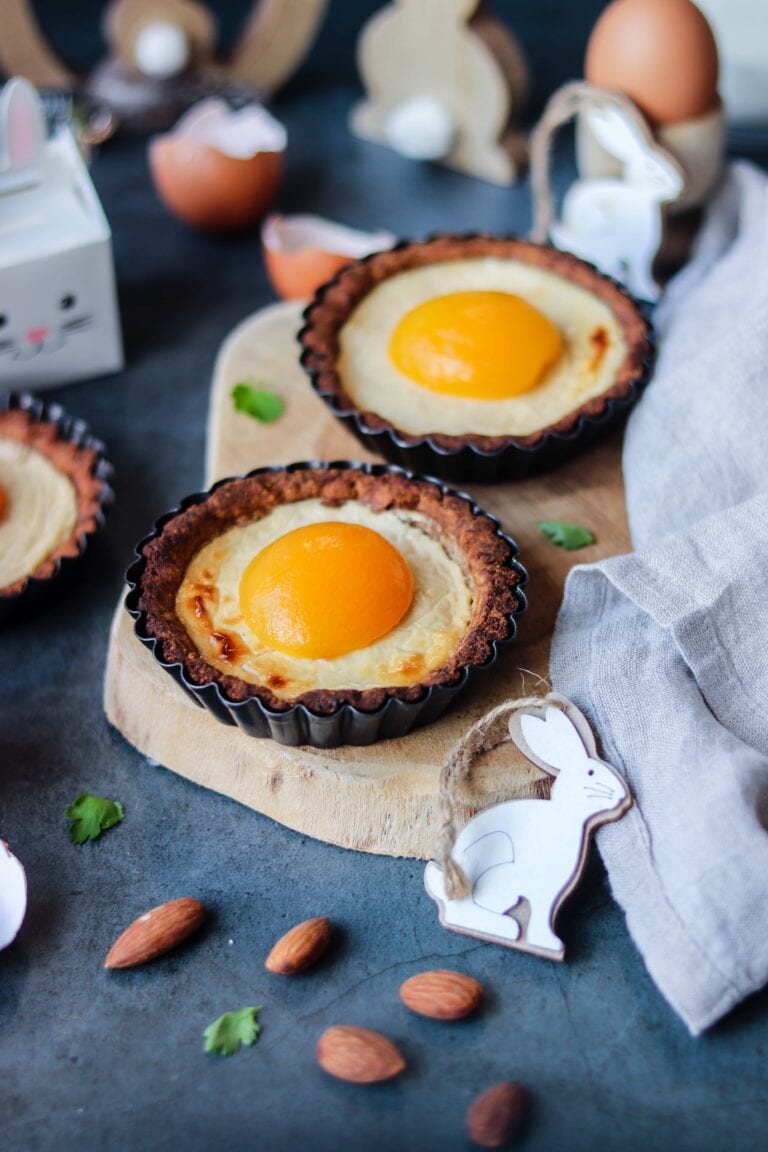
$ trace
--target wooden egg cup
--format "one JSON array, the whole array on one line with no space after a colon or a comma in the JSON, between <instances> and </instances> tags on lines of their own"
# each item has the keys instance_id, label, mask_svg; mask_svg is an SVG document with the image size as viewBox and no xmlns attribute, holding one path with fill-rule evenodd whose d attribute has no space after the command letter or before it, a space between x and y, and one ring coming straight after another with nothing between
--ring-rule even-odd
<instances>
[{"instance_id":1,"label":"wooden egg cup","mask_svg":"<svg viewBox=\"0 0 768 1152\"><path fill-rule=\"evenodd\" d=\"M530 572L530 611L522 618L518 640L485 680L467 692L442 719L401 739L331 750L286 747L222 724L188 698L136 637L121 598L112 627L105 684L105 711L112 724L146 757L203 786L229 796L306 835L349 848L388 855L431 858L435 845L439 772L449 750L474 720L502 701L542 690L541 677L547 677L550 642L567 572L574 563L596 560L629 549L620 461L620 436L616 434L557 471L521 482L469 489L475 501L495 515L521 546L521 559ZM298 361L297 333L303 304L292 302L270 306L245 320L225 341L217 360L211 394L205 484L267 464L305 460L373 459L310 390ZM512 746L506 745L484 756L473 773L471 788L459 797L466 819L477 810L513 797L540 794L542 773ZM265 426L234 410L230 395L234 383L249 378L272 382L287 404L283 418ZM579 552L562 551L546 540L535 525L546 518L582 522L593 530L598 543Z\"/></svg>"}]
</instances>

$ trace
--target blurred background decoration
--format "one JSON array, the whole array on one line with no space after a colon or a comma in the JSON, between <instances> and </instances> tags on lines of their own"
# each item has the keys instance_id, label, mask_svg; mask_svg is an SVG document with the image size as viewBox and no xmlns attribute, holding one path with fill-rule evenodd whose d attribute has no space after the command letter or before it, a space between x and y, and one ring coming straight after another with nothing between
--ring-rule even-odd
<instances>
[{"instance_id":1,"label":"blurred background decoration","mask_svg":"<svg viewBox=\"0 0 768 1152\"><path fill-rule=\"evenodd\" d=\"M379 0L227 0L215 4L189 0L73 0L65 6L53 0L0 0L0 73L25 75L44 90L45 105L55 119L73 115L80 120L79 134L97 142L113 131L117 115L146 129L168 128L191 103L213 93L227 95L235 105L252 99L254 88L265 97L286 84L288 97L298 84L304 93L330 85L361 93L356 46L366 23L387 6ZM608 0L536 0L535 5L516 0L485 0L480 15L499 19L513 35L530 67L527 96L520 119L524 127L535 124L550 94L564 83L583 77L589 37ZM768 4L763 0L698 0L714 29L720 54L721 84L730 144L740 151L763 153L768 149ZM146 121L132 105L136 98L147 114ZM129 82L125 82L126 56L132 59ZM122 103L122 112L110 117L110 106ZM136 63L136 51L146 71L141 73ZM520 116L519 102L515 102L514 117ZM157 75L181 67L174 75ZM716 124L703 125L714 134ZM673 135L676 125L663 126Z\"/></svg>"},{"instance_id":2,"label":"blurred background decoration","mask_svg":"<svg viewBox=\"0 0 768 1152\"><path fill-rule=\"evenodd\" d=\"M71 0L65 7L55 0L0 0L0 26L4 30L0 47L0 67L6 74L25 73L39 86L65 85L98 67L106 52L103 22L108 5L101 0ZM581 75L588 34L605 5L605 0L536 0L535 5L515 0L491 0L486 10L513 29L525 55L534 65L525 117L535 121L551 91L563 82ZM362 27L382 6L382 0L329 0L332 17L321 19L314 38L307 36L308 53L301 65L299 76L302 87L332 83L360 88L355 49ZM230 58L238 41L242 44L250 18L250 37L259 33L258 12L275 14L274 3L253 4L253 0L225 0L208 6L217 25L216 50L218 58ZM51 70L33 75L19 64L20 41L18 31L23 27L36 29L42 52L36 58ZM314 0L291 0L292 18ZM270 81L268 87L273 91L278 85ZM156 0L158 12L163 0ZM155 0L144 0L154 6ZM268 55L274 56L274 45Z\"/></svg>"},{"instance_id":3,"label":"blurred background decoration","mask_svg":"<svg viewBox=\"0 0 768 1152\"><path fill-rule=\"evenodd\" d=\"M366 22L384 6L380 0L263 0L226 0L205 6L216 27L215 56L230 65L229 82L256 85L263 92L272 92L295 76L304 89L333 83L361 90L355 53L358 38ZM66 89L103 63L108 53L103 26L109 6L101 0L71 0L65 6L55 0L0 0L0 69L5 75L24 74L41 87ZM484 9L511 28L532 68L523 121L530 126L539 116L549 95L560 85L583 76L586 49L591 30L607 5L605 0L538 0L533 4L515 0L489 0ZM768 4L763 0L699 0L715 31L721 56L722 90L732 138L743 148L765 149L768 144ZM274 31L286 4L292 40L287 55L276 52ZM141 0L140 8L159 14L166 0ZM240 52L240 63L250 59L252 66L232 70ZM172 53L168 37L165 51Z\"/></svg>"},{"instance_id":4,"label":"blurred background decoration","mask_svg":"<svg viewBox=\"0 0 768 1152\"><path fill-rule=\"evenodd\" d=\"M46 32L57 24L56 14L43 6L35 13L28 0L0 0L0 66L7 76L23 75L42 89L84 95L89 101L102 101L123 124L143 130L168 126L191 105L207 95L231 91L245 103L253 94L267 96L288 79L303 58L324 15L328 0L257 0L241 10L237 35L220 54L218 50L218 27L214 6L194 0L112 0L108 5L73 5L67 12L66 42L61 50ZM101 32L98 56L93 57L93 30ZM64 63L68 52L76 51L81 59Z\"/></svg>"}]
</instances>

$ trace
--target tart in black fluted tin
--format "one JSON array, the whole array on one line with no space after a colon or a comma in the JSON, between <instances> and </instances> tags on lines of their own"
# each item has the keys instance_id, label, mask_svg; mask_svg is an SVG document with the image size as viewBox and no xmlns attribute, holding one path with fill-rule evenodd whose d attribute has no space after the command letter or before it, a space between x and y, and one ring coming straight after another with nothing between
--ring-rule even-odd
<instances>
[{"instance_id":1,"label":"tart in black fluted tin","mask_svg":"<svg viewBox=\"0 0 768 1152\"><path fill-rule=\"evenodd\" d=\"M628 411L649 379L654 357L653 330L640 305L617 283L573 255L515 237L438 236L423 242L407 242L352 263L321 288L306 310L300 335L301 361L315 391L366 447L401 465L458 483L518 479L562 462L586 446ZM473 371L486 369L490 361L490 388L476 387Z\"/></svg>"},{"instance_id":2,"label":"tart in black fluted tin","mask_svg":"<svg viewBox=\"0 0 768 1152\"><path fill-rule=\"evenodd\" d=\"M85 422L68 416L60 405L41 401L26 393L0 393L0 622L10 622L28 611L60 584L58 578L83 554L91 537L102 528L113 494L110 484L112 469L104 454L104 445L90 434Z\"/></svg>"},{"instance_id":3,"label":"tart in black fluted tin","mask_svg":"<svg viewBox=\"0 0 768 1152\"><path fill-rule=\"evenodd\" d=\"M137 549L138 558L129 571L126 607L136 620L135 633L186 692L224 723L239 725L246 733L292 745L362 745L404 734L437 718L477 673L490 669L515 636L518 618L526 606L526 572L517 559L517 544L466 495L396 467L345 462L305 462L259 469L189 497L159 521Z\"/></svg>"}]
</instances>

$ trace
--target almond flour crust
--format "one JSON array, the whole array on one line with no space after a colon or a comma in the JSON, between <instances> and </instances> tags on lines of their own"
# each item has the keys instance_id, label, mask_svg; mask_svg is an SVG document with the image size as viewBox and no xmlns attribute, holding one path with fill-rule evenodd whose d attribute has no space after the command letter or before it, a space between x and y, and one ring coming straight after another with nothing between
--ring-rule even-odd
<instances>
[{"instance_id":1,"label":"almond flour crust","mask_svg":"<svg viewBox=\"0 0 768 1152\"><path fill-rule=\"evenodd\" d=\"M297 336L302 349L301 362L315 390L338 411L353 414L371 432L391 431L404 444L415 446L427 440L442 452L457 453L468 447L485 454L493 454L512 444L524 449L534 449L552 433L560 435L571 433L582 417L601 417L610 401L629 397L638 382L647 374L647 364L653 352L649 324L632 298L614 281L602 275L592 265L558 249L508 237L442 235L420 243L407 242L347 266L317 294L304 313L305 324ZM360 301L382 281L409 270L429 264L485 257L514 260L552 272L592 293L610 308L621 330L626 346L625 356L612 385L559 420L525 436L448 435L441 433L409 433L399 429L375 412L360 410L346 391L337 367L340 331Z\"/></svg>"},{"instance_id":2,"label":"almond flour crust","mask_svg":"<svg viewBox=\"0 0 768 1152\"><path fill-rule=\"evenodd\" d=\"M39 581L49 579L57 574L62 559L76 557L84 550L86 538L95 532L99 526L107 487L103 479L96 475L96 467L101 457L95 449L81 445L66 438L53 420L37 420L26 408L10 408L0 411L0 438L13 439L26 445L46 457L57 470L69 479L75 490L77 505L77 520L72 533L54 549L36 569L13 583L0 589L0 597L12 597L21 594L31 579Z\"/></svg>"},{"instance_id":3,"label":"almond flour crust","mask_svg":"<svg viewBox=\"0 0 768 1152\"><path fill-rule=\"evenodd\" d=\"M389 697L411 702L420 700L431 686L457 684L466 668L487 663L494 656L495 644L515 632L511 616L521 607L516 591L521 575L510 565L514 553L491 516L474 514L470 503L432 483L413 479L394 471L375 476L356 468L309 467L290 471L263 472L225 482L163 524L158 535L148 540L140 550L144 563L139 585L138 610L145 615L144 632L156 640L156 654L163 663L180 663L189 681L197 686L216 682L227 700L235 704L256 697L269 709L280 713L301 703L317 715L331 715L347 704L367 713L380 708ZM451 660L410 686L363 689L315 689L287 699L277 697L267 686L254 685L209 664L194 647L176 612L176 595L190 561L205 544L233 526L261 518L279 505L317 497L331 507L355 499L378 511L402 509L421 512L434 527L434 535L461 566L474 588L475 603L469 627Z\"/></svg>"}]
</instances>

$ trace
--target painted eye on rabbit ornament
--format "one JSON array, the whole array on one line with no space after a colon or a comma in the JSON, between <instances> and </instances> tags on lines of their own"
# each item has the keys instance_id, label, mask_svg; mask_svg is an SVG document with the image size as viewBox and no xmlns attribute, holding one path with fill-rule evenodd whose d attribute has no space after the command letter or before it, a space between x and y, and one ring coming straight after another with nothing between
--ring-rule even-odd
<instances>
[{"instance_id":1,"label":"painted eye on rabbit ornament","mask_svg":"<svg viewBox=\"0 0 768 1152\"><path fill-rule=\"evenodd\" d=\"M59 302L59 306L61 310L70 310L76 305L76 297L72 294L67 294L63 295Z\"/></svg>"},{"instance_id":2,"label":"painted eye on rabbit ornament","mask_svg":"<svg viewBox=\"0 0 768 1152\"><path fill-rule=\"evenodd\" d=\"M589 775L587 776L594 776L594 774L595 774L593 769L590 769L587 774Z\"/></svg>"},{"instance_id":3,"label":"painted eye on rabbit ornament","mask_svg":"<svg viewBox=\"0 0 768 1152\"><path fill-rule=\"evenodd\" d=\"M0 313L0 328L5 327L8 321L7 315Z\"/></svg>"}]
</instances>

